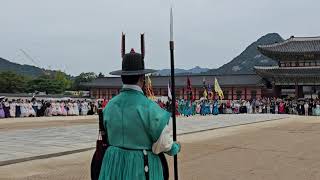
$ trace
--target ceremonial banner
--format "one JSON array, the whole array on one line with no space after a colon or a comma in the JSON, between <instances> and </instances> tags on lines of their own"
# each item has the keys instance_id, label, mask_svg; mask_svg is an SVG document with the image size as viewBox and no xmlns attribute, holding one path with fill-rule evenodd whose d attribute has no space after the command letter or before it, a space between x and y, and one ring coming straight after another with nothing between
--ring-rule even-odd
<instances>
[{"instance_id":1,"label":"ceremonial banner","mask_svg":"<svg viewBox=\"0 0 320 180\"><path fill-rule=\"evenodd\" d=\"M170 82L169 80L168 87L168 98L172 100L172 96L170 86Z\"/></svg>"},{"instance_id":2,"label":"ceremonial banner","mask_svg":"<svg viewBox=\"0 0 320 180\"><path fill-rule=\"evenodd\" d=\"M204 77L203 82L203 90L204 88L203 97L206 98L207 98L208 94L207 92L206 81Z\"/></svg>"},{"instance_id":3,"label":"ceremonial banner","mask_svg":"<svg viewBox=\"0 0 320 180\"><path fill-rule=\"evenodd\" d=\"M146 79L146 94L148 98L154 100L155 98L152 86L152 84L151 80L149 76L147 76Z\"/></svg>"},{"instance_id":4,"label":"ceremonial banner","mask_svg":"<svg viewBox=\"0 0 320 180\"><path fill-rule=\"evenodd\" d=\"M212 100L213 98L213 94L212 89L209 81L208 86L208 99Z\"/></svg>"},{"instance_id":5,"label":"ceremonial banner","mask_svg":"<svg viewBox=\"0 0 320 180\"><path fill-rule=\"evenodd\" d=\"M217 79L215 77L215 81L214 88L216 93L218 93L218 96L221 98L219 99L224 99L224 97L222 89L221 89Z\"/></svg>"},{"instance_id":6,"label":"ceremonial banner","mask_svg":"<svg viewBox=\"0 0 320 180\"><path fill-rule=\"evenodd\" d=\"M188 76L187 81L187 96L188 100L194 101L192 100L194 100L192 91L191 82L190 78Z\"/></svg>"}]
</instances>

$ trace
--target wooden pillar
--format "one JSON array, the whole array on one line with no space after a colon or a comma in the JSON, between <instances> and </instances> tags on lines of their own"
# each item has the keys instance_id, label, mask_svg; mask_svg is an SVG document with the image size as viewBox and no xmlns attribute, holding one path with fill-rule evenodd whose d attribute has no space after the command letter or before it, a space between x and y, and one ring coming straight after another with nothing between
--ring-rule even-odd
<instances>
[{"instance_id":1,"label":"wooden pillar","mask_svg":"<svg viewBox=\"0 0 320 180\"><path fill-rule=\"evenodd\" d=\"M295 97L298 98L299 98L299 87L296 83L295 85Z\"/></svg>"},{"instance_id":2,"label":"wooden pillar","mask_svg":"<svg viewBox=\"0 0 320 180\"><path fill-rule=\"evenodd\" d=\"M273 88L273 96L278 98L278 96L279 98L281 94L281 90L280 86L276 86L276 84Z\"/></svg>"},{"instance_id":3,"label":"wooden pillar","mask_svg":"<svg viewBox=\"0 0 320 180\"><path fill-rule=\"evenodd\" d=\"M234 100L234 88L232 86L231 95L232 93L232 98L230 99Z\"/></svg>"},{"instance_id":4,"label":"wooden pillar","mask_svg":"<svg viewBox=\"0 0 320 180\"><path fill-rule=\"evenodd\" d=\"M245 86L245 100L247 100L247 88Z\"/></svg>"},{"instance_id":5,"label":"wooden pillar","mask_svg":"<svg viewBox=\"0 0 320 180\"><path fill-rule=\"evenodd\" d=\"M182 96L184 100L185 98L184 93L185 95L184 90L184 86L182 89Z\"/></svg>"}]
</instances>

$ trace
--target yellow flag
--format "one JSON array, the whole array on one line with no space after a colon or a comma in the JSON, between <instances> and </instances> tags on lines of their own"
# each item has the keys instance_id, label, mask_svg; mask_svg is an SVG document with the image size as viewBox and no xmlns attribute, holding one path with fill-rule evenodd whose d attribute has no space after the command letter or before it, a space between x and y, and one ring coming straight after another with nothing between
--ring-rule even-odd
<instances>
[{"instance_id":1,"label":"yellow flag","mask_svg":"<svg viewBox=\"0 0 320 180\"><path fill-rule=\"evenodd\" d=\"M207 94L208 95L206 88L203 93L203 97L206 98L207 98Z\"/></svg>"},{"instance_id":2,"label":"yellow flag","mask_svg":"<svg viewBox=\"0 0 320 180\"><path fill-rule=\"evenodd\" d=\"M146 85L146 94L148 98L154 100L155 98L153 91L152 84L151 80L149 76L147 76Z\"/></svg>"},{"instance_id":3,"label":"yellow flag","mask_svg":"<svg viewBox=\"0 0 320 180\"><path fill-rule=\"evenodd\" d=\"M223 92L219 84L217 79L215 77L215 83L214 88L216 93L218 93L218 95L221 99L225 99L224 98Z\"/></svg>"}]
</instances>

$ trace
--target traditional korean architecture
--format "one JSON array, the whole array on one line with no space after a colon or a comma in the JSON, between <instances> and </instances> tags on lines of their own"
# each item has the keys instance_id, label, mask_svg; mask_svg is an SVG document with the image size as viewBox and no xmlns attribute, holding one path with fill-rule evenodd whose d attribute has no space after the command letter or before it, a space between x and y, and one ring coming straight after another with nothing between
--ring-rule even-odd
<instances>
[{"instance_id":1,"label":"traditional korean architecture","mask_svg":"<svg viewBox=\"0 0 320 180\"><path fill-rule=\"evenodd\" d=\"M262 93L266 96L284 97L309 98L313 98L320 97L320 37L306 37L302 38L298 37L291 37L291 38L282 42L269 45L263 45L258 47L258 50L264 55L278 61L278 66L266 67L255 67L256 73L269 83L269 87Z\"/></svg>"},{"instance_id":2,"label":"traditional korean architecture","mask_svg":"<svg viewBox=\"0 0 320 180\"><path fill-rule=\"evenodd\" d=\"M210 83L212 87L216 77L224 93L224 97L231 100L236 99L249 99L258 98L262 96L262 92L265 86L265 82L260 76L253 74L243 74L241 75L225 75L221 76L207 75L196 75L188 76L182 75L176 76L176 97L181 99L182 98L186 99L188 95L187 84L187 78L189 77L191 82L192 88L192 93L196 99L200 99L202 97L204 89L203 88L203 80L205 80L207 84ZM103 98L110 99L119 93L122 86L122 82L120 77L107 77L105 78L98 78L90 83L83 84L90 88L91 96L93 98ZM153 91L155 96L168 96L168 85L170 76L151 76Z\"/></svg>"},{"instance_id":3,"label":"traditional korean architecture","mask_svg":"<svg viewBox=\"0 0 320 180\"><path fill-rule=\"evenodd\" d=\"M292 37L282 42L268 45L264 45L258 46L258 50L264 55L278 61L278 66L255 66L255 70L256 74L219 75L192 75L188 76L184 75L180 75L176 76L176 94L177 98L187 98L187 78L190 77L192 88L192 93L197 100L203 96L203 79L212 86L215 78L217 78L224 93L224 97L231 100L238 99L252 99L262 97L276 97L315 98L320 98L320 37ZM93 82L83 84L90 88L90 94L92 98L104 98L109 99L118 94L122 86L121 78L117 77L96 78ZM170 76L152 76L151 79L155 96L167 96L168 85Z\"/></svg>"}]
</instances>

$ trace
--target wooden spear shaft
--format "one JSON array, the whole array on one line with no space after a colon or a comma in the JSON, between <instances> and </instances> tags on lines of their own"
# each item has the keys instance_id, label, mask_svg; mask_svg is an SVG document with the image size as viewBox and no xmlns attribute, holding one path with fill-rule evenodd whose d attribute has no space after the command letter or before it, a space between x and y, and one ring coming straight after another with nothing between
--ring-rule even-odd
<instances>
[{"instance_id":1,"label":"wooden spear shaft","mask_svg":"<svg viewBox=\"0 0 320 180\"><path fill-rule=\"evenodd\" d=\"M171 81L172 97L171 110L172 114L173 132L173 141L175 142L177 141L176 124L176 113L175 115L176 108L175 106L176 102L175 89L174 66L174 42L172 41L170 41L170 51L171 69ZM175 155L174 158L174 179L177 180L178 180L178 164L177 155Z\"/></svg>"},{"instance_id":2,"label":"wooden spear shaft","mask_svg":"<svg viewBox=\"0 0 320 180\"><path fill-rule=\"evenodd\" d=\"M169 44L170 48L170 54L171 72L171 86L172 92L171 90L172 96L172 101L171 105L172 111L171 109L172 114L173 132L173 141L175 142L177 141L176 124L176 116L175 112L176 107L175 106L176 102L175 89L175 77L174 56L174 49L173 30L173 19L172 6L170 9L170 40ZM178 180L178 162L177 155L175 155L174 158L174 179L177 180Z\"/></svg>"}]
</instances>

